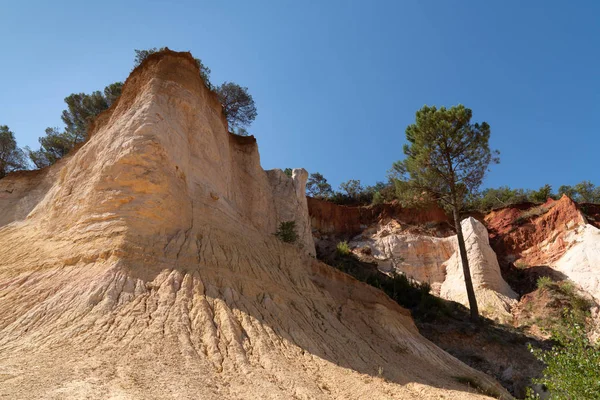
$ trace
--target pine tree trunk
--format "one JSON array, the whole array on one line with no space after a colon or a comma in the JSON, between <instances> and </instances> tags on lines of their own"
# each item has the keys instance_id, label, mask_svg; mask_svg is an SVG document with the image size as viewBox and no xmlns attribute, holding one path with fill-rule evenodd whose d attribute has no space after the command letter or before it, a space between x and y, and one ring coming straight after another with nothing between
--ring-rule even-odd
<instances>
[{"instance_id":1,"label":"pine tree trunk","mask_svg":"<svg viewBox=\"0 0 600 400\"><path fill-rule=\"evenodd\" d=\"M479 319L479 315L476 297L474 291L470 271L466 248L461 225L459 216L459 212L456 207L453 209L455 227L457 234L458 244L463 270L464 277L471 315L471 320L476 321Z\"/></svg>"}]
</instances>

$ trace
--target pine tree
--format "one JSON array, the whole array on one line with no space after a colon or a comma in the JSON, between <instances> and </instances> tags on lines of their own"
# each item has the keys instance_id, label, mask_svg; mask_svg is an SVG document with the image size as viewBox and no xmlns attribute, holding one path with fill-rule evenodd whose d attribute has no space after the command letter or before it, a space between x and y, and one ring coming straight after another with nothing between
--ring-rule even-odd
<instances>
[{"instance_id":1,"label":"pine tree","mask_svg":"<svg viewBox=\"0 0 600 400\"><path fill-rule=\"evenodd\" d=\"M478 308L472 282L466 248L460 221L461 213L468 195L476 192L481 184L490 164L499 162L497 151L489 151L490 127L486 122L471 124L472 111L460 105L448 109L425 106L416 113L416 122L406 128L406 138L409 143L404 145L405 159L394 164L393 169L396 173L397 183L403 198L413 201L430 200L438 201L452 212L458 240L459 249L472 319L478 320Z\"/></svg>"}]
</instances>

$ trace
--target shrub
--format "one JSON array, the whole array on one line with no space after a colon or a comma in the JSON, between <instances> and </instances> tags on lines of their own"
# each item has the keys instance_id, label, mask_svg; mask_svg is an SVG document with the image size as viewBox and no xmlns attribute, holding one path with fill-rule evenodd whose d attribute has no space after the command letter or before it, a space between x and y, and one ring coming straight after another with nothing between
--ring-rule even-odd
<instances>
[{"instance_id":1,"label":"shrub","mask_svg":"<svg viewBox=\"0 0 600 400\"><path fill-rule=\"evenodd\" d=\"M600 348L598 343L592 344L587 337L585 328L582 324L578 323L572 313L566 311L565 316L567 323L567 333L556 329L553 333L553 338L557 344L548 351L530 348L530 350L538 359L546 364L542 378L534 379L533 383L541 385L548 389L551 399L600 399ZM539 397L530 390L528 395L530 399Z\"/></svg>"},{"instance_id":2,"label":"shrub","mask_svg":"<svg viewBox=\"0 0 600 400\"><path fill-rule=\"evenodd\" d=\"M548 330L551 334L555 335L559 334L569 336L569 324L574 322L583 326L590 315L590 309L593 304L587 299L578 294L577 290L573 282L566 280L555 282L549 277L540 277L537 281L537 287L546 291L550 298L548 305L551 309L557 307L569 310L568 320L565 318L564 313L558 310L558 315L547 317L536 322L544 331Z\"/></svg>"},{"instance_id":3,"label":"shrub","mask_svg":"<svg viewBox=\"0 0 600 400\"><path fill-rule=\"evenodd\" d=\"M297 241L298 237L296 230L296 221L284 221L286 222L281 222L277 231L274 235L284 242L289 243L293 243Z\"/></svg>"},{"instance_id":4,"label":"shrub","mask_svg":"<svg viewBox=\"0 0 600 400\"><path fill-rule=\"evenodd\" d=\"M468 199L467 208L480 210L481 211L488 211L496 208L503 207L524 202L528 200L527 195L523 189L512 189L507 186L496 188L489 188L473 195Z\"/></svg>"},{"instance_id":5,"label":"shrub","mask_svg":"<svg viewBox=\"0 0 600 400\"><path fill-rule=\"evenodd\" d=\"M373 194L372 203L374 205L382 204L384 201L383 195L378 191Z\"/></svg>"},{"instance_id":6,"label":"shrub","mask_svg":"<svg viewBox=\"0 0 600 400\"><path fill-rule=\"evenodd\" d=\"M520 270L526 269L528 268L528 264L520 260L516 262L514 264L517 269L522 269Z\"/></svg>"},{"instance_id":7,"label":"shrub","mask_svg":"<svg viewBox=\"0 0 600 400\"><path fill-rule=\"evenodd\" d=\"M552 279L550 277L546 276L541 276L543 277L539 277L537 281L537 287L538 289L542 289L550 287L553 283Z\"/></svg>"},{"instance_id":8,"label":"shrub","mask_svg":"<svg viewBox=\"0 0 600 400\"><path fill-rule=\"evenodd\" d=\"M347 242L348 241L342 241L337 244L336 249L337 253L342 256L349 255L351 252L350 248Z\"/></svg>"}]
</instances>

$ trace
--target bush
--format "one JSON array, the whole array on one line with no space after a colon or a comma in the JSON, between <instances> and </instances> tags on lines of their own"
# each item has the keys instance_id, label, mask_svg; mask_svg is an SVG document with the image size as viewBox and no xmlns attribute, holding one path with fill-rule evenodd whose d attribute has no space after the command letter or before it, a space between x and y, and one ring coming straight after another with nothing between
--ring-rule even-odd
<instances>
[{"instance_id":1,"label":"bush","mask_svg":"<svg viewBox=\"0 0 600 400\"><path fill-rule=\"evenodd\" d=\"M274 235L284 242L289 243L293 243L297 241L298 237L296 230L296 221L287 221L285 222L281 222L277 231Z\"/></svg>"},{"instance_id":2,"label":"bush","mask_svg":"<svg viewBox=\"0 0 600 400\"><path fill-rule=\"evenodd\" d=\"M384 201L383 195L378 191L373 194L372 203L374 205L382 204Z\"/></svg>"},{"instance_id":3,"label":"bush","mask_svg":"<svg viewBox=\"0 0 600 400\"><path fill-rule=\"evenodd\" d=\"M339 242L336 247L336 253L342 256L349 255L351 252L350 248L346 240L342 242Z\"/></svg>"},{"instance_id":4,"label":"bush","mask_svg":"<svg viewBox=\"0 0 600 400\"><path fill-rule=\"evenodd\" d=\"M507 186L496 188L488 188L479 193L473 195L467 200L466 208L470 209L474 209L486 212L496 208L503 207L528 201L527 195L523 189L512 189Z\"/></svg>"},{"instance_id":5,"label":"bush","mask_svg":"<svg viewBox=\"0 0 600 400\"><path fill-rule=\"evenodd\" d=\"M530 348L530 350L538 359L546 364L542 378L534 379L533 383L541 385L548 389L551 399L600 399L600 349L598 343L594 344L590 343L583 325L577 322L575 317L567 311L564 316L568 327L566 333L559 330L553 331L553 338L557 344L548 351ZM539 397L530 391L528 395L530 399Z\"/></svg>"},{"instance_id":6,"label":"bush","mask_svg":"<svg viewBox=\"0 0 600 400\"><path fill-rule=\"evenodd\" d=\"M543 277L539 277L537 281L537 287L538 289L542 289L550 287L553 283L552 279L550 277L546 276L541 276Z\"/></svg>"},{"instance_id":7,"label":"bush","mask_svg":"<svg viewBox=\"0 0 600 400\"><path fill-rule=\"evenodd\" d=\"M587 320L590 316L590 309L593 305L593 303L579 294L573 282L566 280L555 282L549 277L544 276L537 279L537 285L538 289L546 291L550 299L547 304L550 309L555 308L559 309L557 314L548 316L543 320L536 321L541 329L555 335L569 335L569 324L574 323L585 325ZM560 312L560 308L569 310L568 320L564 317L564 312Z\"/></svg>"}]
</instances>

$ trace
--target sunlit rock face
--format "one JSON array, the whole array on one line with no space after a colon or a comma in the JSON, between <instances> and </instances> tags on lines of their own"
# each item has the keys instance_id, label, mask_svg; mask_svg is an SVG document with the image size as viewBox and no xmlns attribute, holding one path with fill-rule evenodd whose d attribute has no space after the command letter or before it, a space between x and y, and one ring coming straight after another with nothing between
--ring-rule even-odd
<instances>
[{"instance_id":1,"label":"sunlit rock face","mask_svg":"<svg viewBox=\"0 0 600 400\"><path fill-rule=\"evenodd\" d=\"M372 255L378 260L379 268L384 272L402 273L420 282L426 282L430 284L435 293L446 299L453 300L468 306L463 271L457 244L456 236L444 237L437 237L425 234L416 234L403 230L401 225L393 222L381 227L372 235L362 235L356 240L351 242L352 247L357 248L370 247ZM461 222L475 291L479 306L486 315L509 319L510 309L518 296L502 278L496 254L489 245L488 233L482 223L473 218L467 218Z\"/></svg>"},{"instance_id":2,"label":"sunlit rock face","mask_svg":"<svg viewBox=\"0 0 600 400\"><path fill-rule=\"evenodd\" d=\"M493 316L497 315L510 320L510 309L516 303L517 295L502 278L498 261L495 253L489 244L488 232L482 223L470 217L461 222L462 229L465 240L471 275L479 307L485 315ZM468 301L465 288L464 275L459 254L456 250L446 264L447 275L441 287L440 293L442 297L468 305Z\"/></svg>"},{"instance_id":3,"label":"sunlit rock face","mask_svg":"<svg viewBox=\"0 0 600 400\"><path fill-rule=\"evenodd\" d=\"M515 264L524 269L531 268L549 268L557 272L565 279L569 279L600 303L600 230L586 219L576 203L566 196L556 201L550 200L542 206L530 207L523 210L513 207L509 207L495 211L486 216L486 221L492 232L492 242L502 259ZM529 215L528 219L522 217Z\"/></svg>"},{"instance_id":4,"label":"sunlit rock face","mask_svg":"<svg viewBox=\"0 0 600 400\"><path fill-rule=\"evenodd\" d=\"M230 135L216 96L205 87L191 54L166 51L149 56L126 80L121 98L95 121L89 141L66 159L44 171L12 175L0 181L0 369L2 377L0 396L13 399L48 398L109 398L298 399L429 398L482 398L455 379L456 375L478 383L479 387L505 393L494 381L446 354L419 334L409 314L381 292L315 260L304 191L307 172L295 169L291 178L279 171L262 170L255 138ZM285 244L273 235L281 221L296 220L298 243Z\"/></svg>"}]
</instances>

